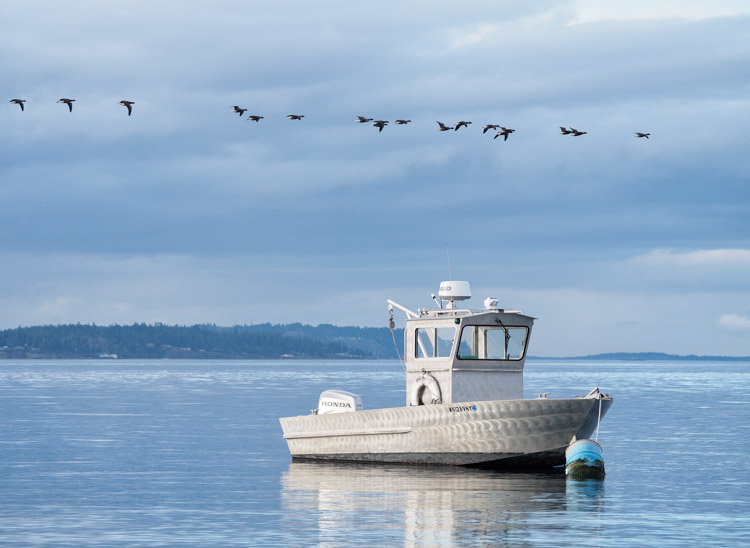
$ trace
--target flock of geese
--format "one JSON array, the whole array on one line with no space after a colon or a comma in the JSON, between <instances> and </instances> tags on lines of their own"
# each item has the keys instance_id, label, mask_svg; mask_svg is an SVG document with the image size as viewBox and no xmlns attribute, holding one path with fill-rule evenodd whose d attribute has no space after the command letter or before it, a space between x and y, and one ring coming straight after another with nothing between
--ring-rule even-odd
<instances>
[{"instance_id":1,"label":"flock of geese","mask_svg":"<svg viewBox=\"0 0 750 548\"><path fill-rule=\"evenodd\" d=\"M517 130L504 127L498 124L485 124L482 133L484 134L491 130L497 131L493 138L503 137L503 141L507 141L510 134L514 133ZM363 116L358 116L353 122L362 124L366 123L370 123L381 132L390 122L387 120L377 120ZM451 125L447 125L440 121L436 121L438 131L457 131L462 127L467 127L473 122L462 120ZM560 134L576 137L587 134L587 131L580 131L572 127L567 128L560 125ZM237 114L241 117L249 110L236 105L232 107L232 112ZM290 114L285 117L291 120L301 120L305 115L294 114ZM246 120L258 122L265 116L255 115L249 115ZM398 119L393 122L397 125L406 125L412 122L407 119ZM650 133L636 132L635 136L639 138L649 138Z\"/></svg>"},{"instance_id":2,"label":"flock of geese","mask_svg":"<svg viewBox=\"0 0 750 548\"><path fill-rule=\"evenodd\" d=\"M502 137L505 142L515 130L496 124L485 124L483 128L483 135L491 130L496 131L493 140ZM462 127L467 127L473 122L462 120L451 125L447 125L437 120L437 130L442 132L447 131L457 131ZM390 122L386 120L377 120L359 115L354 121L361 124L370 123L381 132ZM578 137L589 133L570 127L560 126L560 134ZM122 100L117 103L127 108L128 116L132 116L134 101ZM249 109L234 105L231 109L233 113L238 114L241 118ZM74 99L61 98L56 102L66 104L72 113ZM20 106L21 112L25 110L24 104L27 100L15 98L9 102ZM299 114L290 114L285 117L290 120L301 120L306 116ZM265 118L260 115L249 115L246 120L257 122ZM397 125L405 125L411 123L411 120L403 119L398 119L393 122ZM650 133L636 132L635 137L649 139Z\"/></svg>"},{"instance_id":3,"label":"flock of geese","mask_svg":"<svg viewBox=\"0 0 750 548\"><path fill-rule=\"evenodd\" d=\"M117 103L118 104L126 107L128 112L129 117L132 113L132 106L136 103L133 101L126 100L122 100ZM73 109L73 103L76 99L62 98L57 101L57 103L62 103L67 105L70 113ZM25 110L24 104L27 100L15 98L8 101L11 103L16 104L20 107L21 111Z\"/></svg>"}]
</instances>

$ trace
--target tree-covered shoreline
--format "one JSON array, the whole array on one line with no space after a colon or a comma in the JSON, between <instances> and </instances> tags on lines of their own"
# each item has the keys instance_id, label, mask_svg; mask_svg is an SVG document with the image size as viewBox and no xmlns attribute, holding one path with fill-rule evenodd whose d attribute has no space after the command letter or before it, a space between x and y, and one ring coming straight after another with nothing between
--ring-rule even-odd
<instances>
[{"instance_id":1,"label":"tree-covered shoreline","mask_svg":"<svg viewBox=\"0 0 750 548\"><path fill-rule=\"evenodd\" d=\"M323 324L316 326L298 323L286 324L260 324L225 327L209 324L188 326L137 323L130 325L115 325L77 324L34 326L0 330L0 359L85 359L108 358L135 359L276 359L284 358L311 359L397 359L394 338L399 346L398 352L403 353L403 329L395 329L393 336L387 327L346 327ZM678 355L655 352L621 352L571 357L544 357L530 355L530 359L548 360L573 359L577 360L628 361L750 361L750 357Z\"/></svg>"},{"instance_id":2,"label":"tree-covered shoreline","mask_svg":"<svg viewBox=\"0 0 750 548\"><path fill-rule=\"evenodd\" d=\"M187 326L137 323L130 325L116 325L76 324L21 327L0 331L0 359L80 359L103 358L142 359L258 359L295 358L396 358L396 353L390 331L386 328L339 327L325 324L313 326L296 323L281 325L264 324L223 327L208 324ZM397 330L396 339L401 344L403 340L403 330Z\"/></svg>"}]
</instances>

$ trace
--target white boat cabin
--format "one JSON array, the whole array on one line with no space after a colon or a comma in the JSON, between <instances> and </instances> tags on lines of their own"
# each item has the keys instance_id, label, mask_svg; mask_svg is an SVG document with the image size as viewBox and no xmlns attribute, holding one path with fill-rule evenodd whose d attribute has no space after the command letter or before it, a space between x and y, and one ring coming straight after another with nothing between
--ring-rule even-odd
<instances>
[{"instance_id":1,"label":"white boat cabin","mask_svg":"<svg viewBox=\"0 0 750 548\"><path fill-rule=\"evenodd\" d=\"M389 311L397 308L407 313L404 350L405 356L407 405L519 399L523 399L523 368L534 319L517 311L507 311L498 307L498 300L494 298L485 299L484 308L478 310L458 309L455 304L471 297L469 282L450 281L440 283L439 300L434 298L440 308L433 310L420 309L415 313L389 300Z\"/></svg>"}]
</instances>

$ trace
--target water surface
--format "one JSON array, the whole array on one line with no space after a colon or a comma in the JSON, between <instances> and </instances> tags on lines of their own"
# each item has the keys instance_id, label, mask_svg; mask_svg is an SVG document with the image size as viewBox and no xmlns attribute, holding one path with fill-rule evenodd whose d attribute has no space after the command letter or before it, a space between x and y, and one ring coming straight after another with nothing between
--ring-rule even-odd
<instances>
[{"instance_id":1,"label":"water surface","mask_svg":"<svg viewBox=\"0 0 750 548\"><path fill-rule=\"evenodd\" d=\"M308 413L322 390L336 388L360 393L367 408L404 405L403 373L398 362L232 361L9 361L0 363L0 546L540 546L576 544L582 546L750 546L750 395L750 363L696 362L593 362L529 360L526 366L525 393L552 392L551 398L585 394L596 385L616 399L599 432L608 474L604 481L573 482L558 474L512 474L457 468L333 465L291 463L277 417Z\"/></svg>"}]
</instances>

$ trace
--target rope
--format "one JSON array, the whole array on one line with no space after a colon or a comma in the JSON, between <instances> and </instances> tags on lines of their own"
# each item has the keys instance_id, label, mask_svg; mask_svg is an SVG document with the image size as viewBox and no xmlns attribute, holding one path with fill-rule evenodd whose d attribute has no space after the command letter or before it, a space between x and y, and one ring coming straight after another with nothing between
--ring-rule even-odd
<instances>
[{"instance_id":1,"label":"rope","mask_svg":"<svg viewBox=\"0 0 750 548\"><path fill-rule=\"evenodd\" d=\"M598 394L599 404L598 418L597 425L595 440L598 444L598 438L599 428L601 417L602 399L601 394Z\"/></svg>"}]
</instances>

